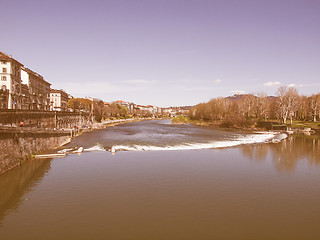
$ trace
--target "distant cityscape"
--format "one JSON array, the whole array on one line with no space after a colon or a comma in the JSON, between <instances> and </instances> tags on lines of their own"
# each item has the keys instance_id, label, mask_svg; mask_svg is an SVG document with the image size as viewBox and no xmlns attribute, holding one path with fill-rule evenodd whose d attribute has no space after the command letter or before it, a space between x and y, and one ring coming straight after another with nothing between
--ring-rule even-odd
<instances>
[{"instance_id":1,"label":"distant cityscape","mask_svg":"<svg viewBox=\"0 0 320 240\"><path fill-rule=\"evenodd\" d=\"M47 81L38 73L26 67L21 63L10 55L0 52L0 109L11 109L37 111L52 111L71 112L75 110L69 107L68 106L68 102L75 97L61 89L55 89L51 88L51 84ZM190 106L178 107L169 107L165 108L151 105L139 105L132 102L128 102L121 100L117 100L115 101L107 102L103 101L104 106L108 107L112 104L127 108L128 114L133 115L166 116L174 116L179 114L186 115L191 107ZM94 102L101 102L102 100L91 97L84 98Z\"/></svg>"}]
</instances>

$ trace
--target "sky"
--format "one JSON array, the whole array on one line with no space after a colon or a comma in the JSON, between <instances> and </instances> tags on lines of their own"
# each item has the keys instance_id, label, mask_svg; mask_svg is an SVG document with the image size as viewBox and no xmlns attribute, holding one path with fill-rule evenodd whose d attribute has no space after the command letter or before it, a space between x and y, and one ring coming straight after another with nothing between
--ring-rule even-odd
<instances>
[{"instance_id":1,"label":"sky","mask_svg":"<svg viewBox=\"0 0 320 240\"><path fill-rule=\"evenodd\" d=\"M57 89L63 89L75 97L95 97L107 101L122 100L146 105L150 104L164 107L192 105L208 101L212 98L229 96L238 93L252 93L263 92L273 96L280 86L294 86L302 94L309 95L320 92L320 0L125 0L62 0L37 0L9 1L1 0L1 11L0 51L7 53L34 71L40 74Z\"/></svg>"}]
</instances>

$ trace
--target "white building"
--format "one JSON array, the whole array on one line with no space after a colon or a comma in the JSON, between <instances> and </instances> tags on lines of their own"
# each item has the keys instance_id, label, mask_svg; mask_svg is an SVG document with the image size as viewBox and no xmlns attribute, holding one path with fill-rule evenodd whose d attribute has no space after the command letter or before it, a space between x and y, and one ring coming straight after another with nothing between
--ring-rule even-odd
<instances>
[{"instance_id":1,"label":"white building","mask_svg":"<svg viewBox=\"0 0 320 240\"><path fill-rule=\"evenodd\" d=\"M68 107L67 108L68 100L68 94L64 91L63 90L51 89L50 94L50 110L53 111L67 111Z\"/></svg>"},{"instance_id":2,"label":"white building","mask_svg":"<svg viewBox=\"0 0 320 240\"><path fill-rule=\"evenodd\" d=\"M22 99L21 94L21 70L22 64L10 56L4 53L0 52L0 88L3 92L7 91L7 94L2 96L1 103L1 108L16 109L21 109L21 103Z\"/></svg>"}]
</instances>

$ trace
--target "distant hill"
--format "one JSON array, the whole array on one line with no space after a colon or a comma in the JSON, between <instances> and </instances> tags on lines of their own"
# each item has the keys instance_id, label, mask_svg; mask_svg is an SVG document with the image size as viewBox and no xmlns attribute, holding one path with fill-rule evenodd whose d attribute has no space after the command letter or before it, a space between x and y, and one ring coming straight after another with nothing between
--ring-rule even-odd
<instances>
[{"instance_id":1,"label":"distant hill","mask_svg":"<svg viewBox=\"0 0 320 240\"><path fill-rule=\"evenodd\" d=\"M232 96L225 97L225 99L228 99L232 101L236 101L241 100L245 97L253 94L236 94ZM274 96L267 96L267 97L269 101L273 101L277 98Z\"/></svg>"}]
</instances>

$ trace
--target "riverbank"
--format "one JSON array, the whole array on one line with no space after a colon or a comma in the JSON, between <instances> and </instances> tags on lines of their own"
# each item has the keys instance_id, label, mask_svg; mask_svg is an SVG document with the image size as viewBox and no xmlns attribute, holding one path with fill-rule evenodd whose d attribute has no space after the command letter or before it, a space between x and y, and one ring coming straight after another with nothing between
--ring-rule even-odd
<instances>
[{"instance_id":1,"label":"riverbank","mask_svg":"<svg viewBox=\"0 0 320 240\"><path fill-rule=\"evenodd\" d=\"M75 138L85 133L124 123L147 120L151 119L135 119L123 119L107 120L100 123L95 123L90 126L86 126L69 129L62 129L58 130L54 129L43 129L24 127L0 127L0 175L18 166L28 160L33 159L35 155L46 154L50 154L54 152L58 149L71 142Z\"/></svg>"},{"instance_id":2,"label":"riverbank","mask_svg":"<svg viewBox=\"0 0 320 240\"><path fill-rule=\"evenodd\" d=\"M136 122L148 120L152 120L154 118L129 118L127 119L119 119L109 120L105 120L100 123L96 123L92 124L91 128L94 129L103 129L110 126L114 126L125 123Z\"/></svg>"},{"instance_id":3,"label":"riverbank","mask_svg":"<svg viewBox=\"0 0 320 240\"><path fill-rule=\"evenodd\" d=\"M197 120L189 119L188 117L178 116L172 119L172 124L190 124L198 126L203 126L216 128L226 130L236 130L253 131L257 131L268 130L264 128L266 127L261 127L257 126L254 122L248 121L240 121L236 122L228 121L222 120L224 121L211 121Z\"/></svg>"},{"instance_id":4,"label":"riverbank","mask_svg":"<svg viewBox=\"0 0 320 240\"><path fill-rule=\"evenodd\" d=\"M320 134L320 123L308 122L297 121L292 124L280 124L275 121L256 121L252 120L240 121L230 121L226 120L220 121L214 121L194 120L181 116L176 117L172 119L172 124L191 124L199 126L204 126L227 130L232 130L255 131L273 131L271 130L287 132L288 134L295 133L302 133L309 134L307 133L314 134L312 133Z\"/></svg>"}]
</instances>

